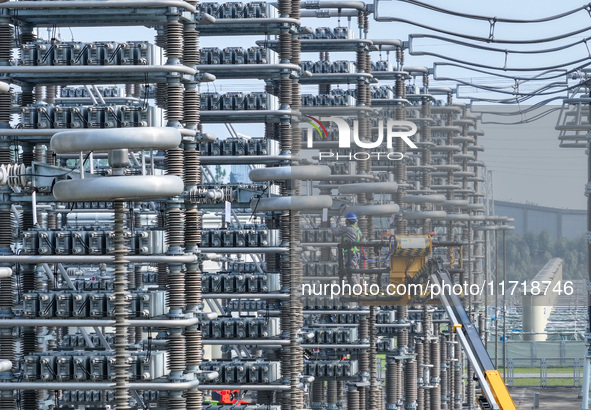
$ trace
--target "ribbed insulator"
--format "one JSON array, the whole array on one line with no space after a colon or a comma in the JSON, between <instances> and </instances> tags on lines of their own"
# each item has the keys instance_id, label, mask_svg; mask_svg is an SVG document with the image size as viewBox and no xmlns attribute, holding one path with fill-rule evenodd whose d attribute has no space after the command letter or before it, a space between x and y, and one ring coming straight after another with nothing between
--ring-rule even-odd
<instances>
[{"instance_id":1,"label":"ribbed insulator","mask_svg":"<svg viewBox=\"0 0 591 410\"><path fill-rule=\"evenodd\" d=\"M292 11L292 1L290 0L279 0L278 2L278 6L279 12L281 17L288 17L291 15Z\"/></svg>"},{"instance_id":2,"label":"ribbed insulator","mask_svg":"<svg viewBox=\"0 0 591 410\"><path fill-rule=\"evenodd\" d=\"M23 87L20 97L20 102L21 106L27 106L31 105L35 103L35 99L34 88L28 87Z\"/></svg>"},{"instance_id":3,"label":"ribbed insulator","mask_svg":"<svg viewBox=\"0 0 591 410\"><path fill-rule=\"evenodd\" d=\"M188 28L184 30L184 39L183 60L183 64L190 67L195 66L199 64L199 33L194 27L188 26Z\"/></svg>"},{"instance_id":4,"label":"ribbed insulator","mask_svg":"<svg viewBox=\"0 0 591 410\"><path fill-rule=\"evenodd\" d=\"M417 401L417 392L418 388L417 381L417 362L414 360L410 360L405 363L405 401L407 405L413 403Z\"/></svg>"},{"instance_id":5,"label":"ribbed insulator","mask_svg":"<svg viewBox=\"0 0 591 410\"><path fill-rule=\"evenodd\" d=\"M397 401L398 396L397 391L397 382L396 378L397 374L397 363L394 361L388 361L386 365L386 397L388 405L395 405Z\"/></svg>"},{"instance_id":6,"label":"ribbed insulator","mask_svg":"<svg viewBox=\"0 0 591 410\"><path fill-rule=\"evenodd\" d=\"M12 51L13 31L13 27L8 24L0 24L0 64L9 62L11 58Z\"/></svg>"},{"instance_id":7,"label":"ribbed insulator","mask_svg":"<svg viewBox=\"0 0 591 410\"><path fill-rule=\"evenodd\" d=\"M166 24L165 29L166 46L165 47L165 56L170 60L180 60L183 55L183 24L177 21L171 21Z\"/></svg>"},{"instance_id":8,"label":"ribbed insulator","mask_svg":"<svg viewBox=\"0 0 591 410\"><path fill-rule=\"evenodd\" d=\"M2 146L4 147L0 147L0 164L7 165L12 163L13 156L12 158L13 151L8 147Z\"/></svg>"},{"instance_id":9,"label":"ribbed insulator","mask_svg":"<svg viewBox=\"0 0 591 410\"><path fill-rule=\"evenodd\" d=\"M167 410L186 410L186 401L184 397L182 396L180 392L170 392L169 395Z\"/></svg>"},{"instance_id":10,"label":"ribbed insulator","mask_svg":"<svg viewBox=\"0 0 591 410\"><path fill-rule=\"evenodd\" d=\"M11 118L12 102L12 92L5 94L0 94L0 124L9 124Z\"/></svg>"},{"instance_id":11,"label":"ribbed insulator","mask_svg":"<svg viewBox=\"0 0 591 410\"><path fill-rule=\"evenodd\" d=\"M166 409L168 408L169 399L169 395L168 392L164 391L160 391L162 392L159 392L157 403L157 408L161 408Z\"/></svg>"},{"instance_id":12,"label":"ribbed insulator","mask_svg":"<svg viewBox=\"0 0 591 410\"><path fill-rule=\"evenodd\" d=\"M454 350L455 358L458 359L454 364L453 376L454 394L454 409L462 409L463 395L463 367L461 349L459 343L454 344Z\"/></svg>"},{"instance_id":13,"label":"ribbed insulator","mask_svg":"<svg viewBox=\"0 0 591 410\"><path fill-rule=\"evenodd\" d=\"M311 398L312 403L324 403L325 401L324 397L325 395L324 382L322 381L314 381L312 387L312 400Z\"/></svg>"},{"instance_id":14,"label":"ribbed insulator","mask_svg":"<svg viewBox=\"0 0 591 410\"><path fill-rule=\"evenodd\" d=\"M279 130L280 134L280 149L282 152L287 151L291 151L292 149L292 138L291 127L289 123L281 123L280 126Z\"/></svg>"},{"instance_id":15,"label":"ribbed insulator","mask_svg":"<svg viewBox=\"0 0 591 410\"><path fill-rule=\"evenodd\" d=\"M128 314L129 304L127 296L129 289L127 275L127 267L125 259L127 252L125 234L125 205L123 201L114 201L114 267L115 325L115 403L118 409L132 409L129 405L130 394L129 389L129 351L128 326L126 322Z\"/></svg>"},{"instance_id":16,"label":"ribbed insulator","mask_svg":"<svg viewBox=\"0 0 591 410\"><path fill-rule=\"evenodd\" d=\"M274 402L273 393L272 391L258 391L256 397L256 403L259 404L264 405L268 405Z\"/></svg>"},{"instance_id":17,"label":"ribbed insulator","mask_svg":"<svg viewBox=\"0 0 591 410\"><path fill-rule=\"evenodd\" d=\"M45 162L46 158L46 151L45 146L41 145L35 145L33 152L33 160L37 162Z\"/></svg>"},{"instance_id":18,"label":"ribbed insulator","mask_svg":"<svg viewBox=\"0 0 591 410\"><path fill-rule=\"evenodd\" d=\"M156 83L155 94L155 100L156 104L159 108L166 109L167 107L168 98L167 93L167 84L165 83Z\"/></svg>"},{"instance_id":19,"label":"ribbed insulator","mask_svg":"<svg viewBox=\"0 0 591 410\"><path fill-rule=\"evenodd\" d=\"M359 405L359 394L358 390L349 390L347 393L347 410L361 410L360 406Z\"/></svg>"},{"instance_id":20,"label":"ribbed insulator","mask_svg":"<svg viewBox=\"0 0 591 410\"><path fill-rule=\"evenodd\" d=\"M39 84L35 86L33 90L34 98L33 96L34 101L39 102L44 101L45 99L45 87Z\"/></svg>"},{"instance_id":21,"label":"ribbed insulator","mask_svg":"<svg viewBox=\"0 0 591 410\"><path fill-rule=\"evenodd\" d=\"M12 230L11 213L9 209L8 210L4 209L0 209L0 249L7 251L9 251L12 241Z\"/></svg>"},{"instance_id":22,"label":"ribbed insulator","mask_svg":"<svg viewBox=\"0 0 591 410\"><path fill-rule=\"evenodd\" d=\"M203 410L203 393L197 389L192 389L185 392L186 400L186 410Z\"/></svg>"},{"instance_id":23,"label":"ribbed insulator","mask_svg":"<svg viewBox=\"0 0 591 410\"><path fill-rule=\"evenodd\" d=\"M200 119L200 98L198 90L195 88L185 88L184 95L184 122L186 127L194 127L199 123Z\"/></svg>"},{"instance_id":24,"label":"ribbed insulator","mask_svg":"<svg viewBox=\"0 0 591 410\"><path fill-rule=\"evenodd\" d=\"M22 144L22 148L21 161L25 166L31 166L31 164L34 160L34 147L29 144Z\"/></svg>"},{"instance_id":25,"label":"ribbed insulator","mask_svg":"<svg viewBox=\"0 0 591 410\"><path fill-rule=\"evenodd\" d=\"M45 102L48 104L55 104L55 101L57 93L57 87L53 85L48 85L46 86L45 87Z\"/></svg>"},{"instance_id":26,"label":"ribbed insulator","mask_svg":"<svg viewBox=\"0 0 591 410\"><path fill-rule=\"evenodd\" d=\"M175 175L181 178L185 177L184 176L184 151L180 148L174 148L166 151L166 174L171 175Z\"/></svg>"},{"instance_id":27,"label":"ribbed insulator","mask_svg":"<svg viewBox=\"0 0 591 410\"><path fill-rule=\"evenodd\" d=\"M200 162L200 153L192 146L184 150L184 180L185 186L194 186L199 184L199 179L201 171Z\"/></svg>"},{"instance_id":28,"label":"ribbed insulator","mask_svg":"<svg viewBox=\"0 0 591 410\"><path fill-rule=\"evenodd\" d=\"M132 96L135 98L140 99L142 96L142 84L139 84L137 83L132 85Z\"/></svg>"},{"instance_id":29,"label":"ribbed insulator","mask_svg":"<svg viewBox=\"0 0 591 410\"><path fill-rule=\"evenodd\" d=\"M33 42L37 39L35 34L32 28L27 28L21 27L20 32L19 40L21 44L25 44Z\"/></svg>"},{"instance_id":30,"label":"ribbed insulator","mask_svg":"<svg viewBox=\"0 0 591 410\"><path fill-rule=\"evenodd\" d=\"M54 212L48 212L47 215L46 221L47 225L47 229L57 229L57 214Z\"/></svg>"},{"instance_id":31,"label":"ribbed insulator","mask_svg":"<svg viewBox=\"0 0 591 410\"><path fill-rule=\"evenodd\" d=\"M330 94L331 89L331 85L329 84L319 84L318 89L318 94Z\"/></svg>"},{"instance_id":32,"label":"ribbed insulator","mask_svg":"<svg viewBox=\"0 0 591 410\"><path fill-rule=\"evenodd\" d=\"M183 86L179 83L168 83L167 88L167 110L165 116L168 122L181 122L183 119Z\"/></svg>"},{"instance_id":33,"label":"ribbed insulator","mask_svg":"<svg viewBox=\"0 0 591 410\"><path fill-rule=\"evenodd\" d=\"M21 282L23 292L28 292L32 291L36 289L36 278L35 265L23 264L25 265L21 265L21 271L20 269L22 279Z\"/></svg>"},{"instance_id":34,"label":"ribbed insulator","mask_svg":"<svg viewBox=\"0 0 591 410\"><path fill-rule=\"evenodd\" d=\"M33 390L25 390L22 394L22 404L23 408L28 409L36 409L38 408L37 403L37 391ZM0 407L0 409L4 409L4 407ZM13 408L17 408L19 407L15 407Z\"/></svg>"},{"instance_id":35,"label":"ribbed insulator","mask_svg":"<svg viewBox=\"0 0 591 410\"><path fill-rule=\"evenodd\" d=\"M359 409L363 410L367 410L367 406L368 402L367 397L367 388L365 387L358 387L359 399Z\"/></svg>"},{"instance_id":36,"label":"ribbed insulator","mask_svg":"<svg viewBox=\"0 0 591 410\"><path fill-rule=\"evenodd\" d=\"M184 372L186 365L186 355L185 336L179 331L174 331L170 333L168 338L169 366L171 372Z\"/></svg>"},{"instance_id":37,"label":"ribbed insulator","mask_svg":"<svg viewBox=\"0 0 591 410\"><path fill-rule=\"evenodd\" d=\"M169 208L167 212L167 229L168 243L170 248L177 247L183 247L184 243L184 231L185 227L184 212L179 208Z\"/></svg>"},{"instance_id":38,"label":"ribbed insulator","mask_svg":"<svg viewBox=\"0 0 591 410\"><path fill-rule=\"evenodd\" d=\"M202 217L201 212L195 208L191 208L186 210L185 215L185 243L187 248L193 248L200 244L201 240L202 222Z\"/></svg>"},{"instance_id":39,"label":"ribbed insulator","mask_svg":"<svg viewBox=\"0 0 591 410\"><path fill-rule=\"evenodd\" d=\"M56 153L52 150L49 147L46 152L46 160L47 164L52 165L56 165Z\"/></svg>"},{"instance_id":40,"label":"ribbed insulator","mask_svg":"<svg viewBox=\"0 0 591 410\"><path fill-rule=\"evenodd\" d=\"M203 356L202 351L202 335L201 331L194 327L190 327L185 330L186 344L186 356L187 366L196 366L200 364L202 360Z\"/></svg>"}]
</instances>

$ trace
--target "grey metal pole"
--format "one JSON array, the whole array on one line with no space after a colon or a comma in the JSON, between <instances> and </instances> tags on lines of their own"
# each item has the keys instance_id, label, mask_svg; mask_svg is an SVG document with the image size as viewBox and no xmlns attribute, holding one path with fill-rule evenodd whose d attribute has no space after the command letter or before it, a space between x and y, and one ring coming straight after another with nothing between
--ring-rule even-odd
<instances>
[{"instance_id":1,"label":"grey metal pole","mask_svg":"<svg viewBox=\"0 0 591 410\"><path fill-rule=\"evenodd\" d=\"M503 308L503 367L503 379L506 380L507 355L506 325L506 296L504 291L502 296ZM502 237L503 243L503 280L505 284L507 283L506 260L506 230L503 230L503 239Z\"/></svg>"},{"instance_id":2,"label":"grey metal pole","mask_svg":"<svg viewBox=\"0 0 591 410\"><path fill-rule=\"evenodd\" d=\"M498 369L498 339L499 341L498 334L498 266L499 262L498 251L498 231L496 230L494 231L495 251L495 281L496 285L495 292L495 316L494 314L495 320L494 328L495 348L495 368Z\"/></svg>"}]
</instances>

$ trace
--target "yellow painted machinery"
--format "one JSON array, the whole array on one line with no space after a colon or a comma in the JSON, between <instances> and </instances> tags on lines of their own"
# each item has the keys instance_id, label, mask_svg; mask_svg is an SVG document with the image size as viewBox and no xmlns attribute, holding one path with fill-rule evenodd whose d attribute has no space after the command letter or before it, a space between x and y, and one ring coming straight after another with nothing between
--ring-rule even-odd
<instances>
[{"instance_id":1,"label":"yellow painted machinery","mask_svg":"<svg viewBox=\"0 0 591 410\"><path fill-rule=\"evenodd\" d=\"M433 235L398 235L382 242L357 244L362 246L375 248L377 255L382 253L376 249L388 248L386 260L389 264L387 269L376 268L368 269L361 267L354 271L360 275L385 273L389 274L389 288L393 290L405 289L405 293L398 291L376 296L365 295L356 300L362 305L380 305L435 304L439 302L446 308L451 324L451 328L455 331L468 359L473 367L480 383L482 394L478 399L481 409L516 410L515 405L500 374L495 368L477 330L470 320L459 297L450 290L455 287L448 270L441 261L431 258L433 246L449 247L450 265L461 269L461 243L433 243ZM454 248L459 249L458 258L455 257ZM378 264L383 263L382 259L377 259Z\"/></svg>"}]
</instances>

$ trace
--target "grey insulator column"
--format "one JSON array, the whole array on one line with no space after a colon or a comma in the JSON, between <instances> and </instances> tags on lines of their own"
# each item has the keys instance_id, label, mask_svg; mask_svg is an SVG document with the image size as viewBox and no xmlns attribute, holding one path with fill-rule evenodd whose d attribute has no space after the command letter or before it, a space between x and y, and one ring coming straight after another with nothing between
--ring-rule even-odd
<instances>
[{"instance_id":1,"label":"grey insulator column","mask_svg":"<svg viewBox=\"0 0 591 410\"><path fill-rule=\"evenodd\" d=\"M463 361L461 348L460 344L456 342L453 346L454 346L454 358L455 358L453 375L454 379L454 390L453 394L454 408L456 410L461 410L463 401L464 386L463 379Z\"/></svg>"},{"instance_id":2,"label":"grey insulator column","mask_svg":"<svg viewBox=\"0 0 591 410\"><path fill-rule=\"evenodd\" d=\"M380 399L382 392L381 385L378 380L377 367L377 339L376 316L376 306L370 306L370 312L368 320L369 330L369 342L370 346L369 350L370 384L369 394L370 396L368 401L370 409L374 408L378 408Z\"/></svg>"},{"instance_id":3,"label":"grey insulator column","mask_svg":"<svg viewBox=\"0 0 591 410\"><path fill-rule=\"evenodd\" d=\"M332 410L337 409L337 380L328 380L327 383L327 400L326 400L328 405L327 410Z\"/></svg>"},{"instance_id":4,"label":"grey insulator column","mask_svg":"<svg viewBox=\"0 0 591 410\"><path fill-rule=\"evenodd\" d=\"M12 240L12 220L10 205L10 189L4 187L0 192L0 255L12 254L11 248ZM13 33L13 27L8 24L0 24L0 65L9 65L12 51ZM0 311L10 314L14 301L13 277L0 278ZM0 359L14 361L16 352L15 339L10 328L0 329ZM12 105L10 92L6 94L0 94L0 127L9 128ZM15 396L13 391L0 392L0 410L12 410L16 408ZM11 151L8 144L1 144L0 149L0 164L11 164Z\"/></svg>"},{"instance_id":5,"label":"grey insulator column","mask_svg":"<svg viewBox=\"0 0 591 410\"><path fill-rule=\"evenodd\" d=\"M441 364L440 369L440 374L441 408L443 410L448 410L449 396L449 392L448 388L449 382L449 375L448 368L449 370L448 353L448 345L446 336L442 335L440 338L441 342L440 347L440 360ZM432 400L432 407L434 404L435 400ZM431 410L437 410L436 408Z\"/></svg>"},{"instance_id":6,"label":"grey insulator column","mask_svg":"<svg viewBox=\"0 0 591 410\"><path fill-rule=\"evenodd\" d=\"M398 395L397 388L398 386L396 378L397 378L397 361L392 358L388 358L386 365L386 410L392 410L397 409L398 399Z\"/></svg>"},{"instance_id":7,"label":"grey insulator column","mask_svg":"<svg viewBox=\"0 0 591 410\"><path fill-rule=\"evenodd\" d=\"M425 353L424 349L425 347L423 342L418 339L415 343L415 351L417 363L416 370L417 371L416 375L417 379L422 377L422 372L423 366L426 362L425 357ZM424 389L417 388L416 410L425 410L425 406L424 399L425 401ZM418 379L417 382L418 385Z\"/></svg>"},{"instance_id":8,"label":"grey insulator column","mask_svg":"<svg viewBox=\"0 0 591 410\"><path fill-rule=\"evenodd\" d=\"M360 404L359 401L359 392L356 387L352 386L350 386L348 391L347 392L347 410L361 410Z\"/></svg>"},{"instance_id":9,"label":"grey insulator column","mask_svg":"<svg viewBox=\"0 0 591 410\"><path fill-rule=\"evenodd\" d=\"M438 340L432 340L430 343L431 355L430 359L433 366L431 369L431 379L430 383L435 386L429 390L430 400L430 410L440 410L443 408L441 404L441 385L440 387L441 367L440 353L441 351L440 344Z\"/></svg>"},{"instance_id":10,"label":"grey insulator column","mask_svg":"<svg viewBox=\"0 0 591 410\"><path fill-rule=\"evenodd\" d=\"M417 361L413 359L405 362L405 410L413 410L417 408L418 391L417 376Z\"/></svg>"},{"instance_id":11,"label":"grey insulator column","mask_svg":"<svg viewBox=\"0 0 591 410\"><path fill-rule=\"evenodd\" d=\"M324 381L315 380L312 384L311 400L311 404L313 409L324 409L324 403L326 402L325 397L325 386Z\"/></svg>"},{"instance_id":12,"label":"grey insulator column","mask_svg":"<svg viewBox=\"0 0 591 410\"><path fill-rule=\"evenodd\" d=\"M129 292L127 273L127 266L125 258L127 252L125 234L125 205L123 201L119 200L114 201L114 241L115 249L114 253L115 259L114 265L115 269L114 291L115 301L115 385L115 404L117 409L126 410L131 409L129 402L130 397L129 382L129 372L130 368L129 361L130 354L128 348L128 327L127 320L129 304L128 298Z\"/></svg>"},{"instance_id":13,"label":"grey insulator column","mask_svg":"<svg viewBox=\"0 0 591 410\"><path fill-rule=\"evenodd\" d=\"M365 373L366 375L370 372L369 352L365 349L359 351L358 358L358 363L359 373L361 374ZM360 341L369 340L369 322L367 318L359 319L359 323L358 332ZM365 409L367 405L367 391L366 387L360 386L358 388L360 404L360 409Z\"/></svg>"}]
</instances>

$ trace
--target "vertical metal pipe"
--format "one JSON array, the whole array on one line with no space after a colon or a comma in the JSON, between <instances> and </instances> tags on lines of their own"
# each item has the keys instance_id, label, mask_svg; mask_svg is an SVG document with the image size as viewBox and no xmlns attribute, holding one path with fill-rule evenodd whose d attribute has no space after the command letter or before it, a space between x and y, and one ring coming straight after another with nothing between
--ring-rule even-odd
<instances>
[{"instance_id":1,"label":"vertical metal pipe","mask_svg":"<svg viewBox=\"0 0 591 410\"><path fill-rule=\"evenodd\" d=\"M503 304L503 364L503 379L506 380L507 354L507 340L506 317L506 296L504 291L502 296ZM503 249L503 280L505 284L507 284L506 257L506 231L504 228L502 233Z\"/></svg>"},{"instance_id":2,"label":"vertical metal pipe","mask_svg":"<svg viewBox=\"0 0 591 410\"><path fill-rule=\"evenodd\" d=\"M499 294L499 274L498 276L499 268L498 270L499 264L498 241L498 230L494 229L495 253L495 273L496 271L495 280L496 287L495 298L495 311L494 316L495 320L494 324L495 356L494 358L495 368L498 369L498 358L499 352L498 348L499 336L498 327L499 319L498 321L499 307L499 302L498 298Z\"/></svg>"}]
</instances>

